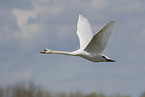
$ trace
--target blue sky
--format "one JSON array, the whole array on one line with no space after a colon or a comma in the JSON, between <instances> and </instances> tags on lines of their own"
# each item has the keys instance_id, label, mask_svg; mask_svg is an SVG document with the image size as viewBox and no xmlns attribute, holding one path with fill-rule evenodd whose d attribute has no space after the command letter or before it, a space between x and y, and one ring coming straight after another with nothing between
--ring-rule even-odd
<instances>
[{"instance_id":1,"label":"blue sky","mask_svg":"<svg viewBox=\"0 0 145 97\"><path fill-rule=\"evenodd\" d=\"M116 93L127 94L131 95L135 97L139 96L141 93L145 91L145 63L144 65L145 57L144 53L145 47L145 24L144 20L145 14L145 1L141 0L73 0L6 0L0 0L0 44L0 85L5 86L9 84L12 84L23 81L32 81L37 84L42 86L50 90L57 91L75 91L80 90L86 93L95 92L99 92L101 91L107 94L112 94ZM96 33L100 29L107 23L108 23L111 17L115 18L117 20L117 24L116 24L108 44L104 52L104 54L116 60L116 63L94 63L81 58L77 57L58 55L41 55L39 52L45 48L56 50L73 51L79 48L79 42L78 38L76 34L76 26L79 13L85 16L89 21L91 25L93 32Z\"/></svg>"}]
</instances>

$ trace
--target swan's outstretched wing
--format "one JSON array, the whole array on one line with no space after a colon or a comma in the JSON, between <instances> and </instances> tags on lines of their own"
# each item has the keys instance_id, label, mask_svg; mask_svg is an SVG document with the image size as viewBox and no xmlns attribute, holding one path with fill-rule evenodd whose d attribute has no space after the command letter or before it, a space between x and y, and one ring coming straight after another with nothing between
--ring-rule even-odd
<instances>
[{"instance_id":1,"label":"swan's outstretched wing","mask_svg":"<svg viewBox=\"0 0 145 97\"><path fill-rule=\"evenodd\" d=\"M89 23L87 19L81 15L79 15L77 27L77 34L79 38L80 44L80 49L85 49L85 48L90 41L93 36L91 28Z\"/></svg>"},{"instance_id":2,"label":"swan's outstretched wing","mask_svg":"<svg viewBox=\"0 0 145 97\"><path fill-rule=\"evenodd\" d=\"M90 42L84 50L88 52L97 53L102 53L108 41L114 27L114 25L116 22L117 21L113 21L111 20L108 24L103 27L97 34L95 34Z\"/></svg>"}]
</instances>

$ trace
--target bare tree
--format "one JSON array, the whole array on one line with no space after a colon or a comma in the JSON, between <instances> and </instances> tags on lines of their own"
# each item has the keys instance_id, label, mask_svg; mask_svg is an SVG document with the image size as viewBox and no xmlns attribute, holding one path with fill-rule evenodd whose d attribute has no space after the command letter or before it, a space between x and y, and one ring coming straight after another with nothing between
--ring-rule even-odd
<instances>
[{"instance_id":1,"label":"bare tree","mask_svg":"<svg viewBox=\"0 0 145 97\"><path fill-rule=\"evenodd\" d=\"M129 96L121 96L120 94L116 94L111 96L107 96L103 93L102 92L100 93L93 92L89 94L84 94L80 91L67 93L65 92L55 92L49 91L45 89L43 89L39 86L34 85L32 82L27 83L29 84L22 83L18 83L11 86L8 86L4 88L2 87L0 87L0 97L131 97ZM145 97L145 92L140 96L141 97Z\"/></svg>"}]
</instances>

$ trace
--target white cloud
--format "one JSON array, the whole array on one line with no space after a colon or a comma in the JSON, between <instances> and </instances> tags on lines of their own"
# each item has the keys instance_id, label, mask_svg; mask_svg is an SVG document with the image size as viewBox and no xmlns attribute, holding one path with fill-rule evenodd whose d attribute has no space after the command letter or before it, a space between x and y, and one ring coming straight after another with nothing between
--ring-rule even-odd
<instances>
[{"instance_id":1,"label":"white cloud","mask_svg":"<svg viewBox=\"0 0 145 97\"><path fill-rule=\"evenodd\" d=\"M20 28L21 30L22 28L22 27L26 25L28 22L29 18L31 18L35 19L36 18L38 14L37 9L35 10L25 10L17 9L13 9L12 12L16 17L18 25Z\"/></svg>"},{"instance_id":2,"label":"white cloud","mask_svg":"<svg viewBox=\"0 0 145 97\"><path fill-rule=\"evenodd\" d=\"M17 16L16 17L16 20L20 30L20 32L15 32L15 34L14 32L15 36L20 37L27 39L30 39L34 37L35 36L35 32L36 34L39 30L41 26L42 25L36 24L30 24L28 23L30 18L34 19L34 21L37 17L39 13L39 9L38 11L39 8L35 7L35 8L31 10L17 9L13 9L12 11L13 15Z\"/></svg>"},{"instance_id":3,"label":"white cloud","mask_svg":"<svg viewBox=\"0 0 145 97\"><path fill-rule=\"evenodd\" d=\"M39 37L41 36L39 35L44 33L42 32L45 32L46 28L48 28L46 23L47 23L47 20L51 19L48 17L52 17L51 18L54 16L55 16L63 11L64 7L65 6L52 6L48 4L51 2L48 2L44 0L42 1L32 2L33 9L28 9L30 10L26 9L12 9L12 14L16 17L16 21L19 28L19 32L15 32L13 33L16 38L21 38L22 42L21 44L26 46L27 45L31 45L34 41L36 44L35 40ZM35 21L31 23L31 20ZM44 25L45 23L46 25Z\"/></svg>"}]
</instances>

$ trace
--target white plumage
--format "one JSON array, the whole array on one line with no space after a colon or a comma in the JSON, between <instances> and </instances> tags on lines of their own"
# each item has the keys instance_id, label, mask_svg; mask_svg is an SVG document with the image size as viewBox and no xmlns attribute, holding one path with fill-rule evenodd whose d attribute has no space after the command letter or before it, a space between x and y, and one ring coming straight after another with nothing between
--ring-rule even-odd
<instances>
[{"instance_id":1,"label":"white plumage","mask_svg":"<svg viewBox=\"0 0 145 97\"><path fill-rule=\"evenodd\" d=\"M93 36L92 30L90 25L87 19L81 15L79 15L79 17L77 27L77 34L79 38L80 44L80 49L84 49L90 41Z\"/></svg>"},{"instance_id":2,"label":"white plumage","mask_svg":"<svg viewBox=\"0 0 145 97\"><path fill-rule=\"evenodd\" d=\"M91 27L88 21L84 16L80 15L79 15L77 27L77 34L79 38L80 44L80 48L77 50L72 52L58 51L54 51L49 49L45 49L45 50L40 52L40 53L49 54L59 54L75 56L79 56L88 60L95 62L114 62L116 61L112 60L108 57L102 54L109 39L111 34L114 27L114 24L117 22L112 20L107 24L97 33L93 36L92 32Z\"/></svg>"}]
</instances>

